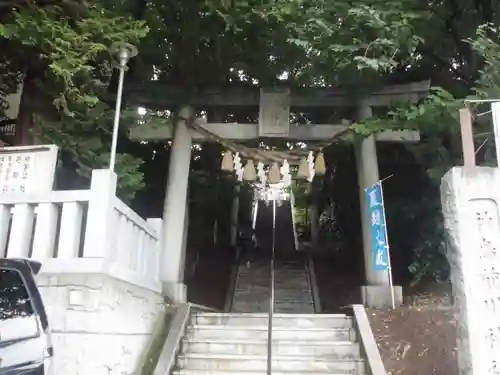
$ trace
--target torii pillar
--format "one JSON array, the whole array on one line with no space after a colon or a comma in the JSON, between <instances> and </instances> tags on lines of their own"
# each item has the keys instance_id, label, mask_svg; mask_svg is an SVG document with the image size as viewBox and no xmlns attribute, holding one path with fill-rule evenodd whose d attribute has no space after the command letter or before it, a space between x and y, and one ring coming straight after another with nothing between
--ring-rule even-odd
<instances>
[{"instance_id":1,"label":"torii pillar","mask_svg":"<svg viewBox=\"0 0 500 375\"><path fill-rule=\"evenodd\" d=\"M363 302L367 307L374 308L384 308L391 307L392 301L390 284L389 279L389 271L378 271L374 269L371 233L371 218L369 213L365 190L377 183L379 180L379 175L376 145L376 136L372 134L368 137L356 140L355 145L355 150L357 166L358 180L360 198L361 218L366 284L361 287ZM372 110L370 106L360 103L357 112L357 120L360 121L372 117ZM402 286L394 286L394 293L395 305L398 306L402 304Z\"/></svg>"},{"instance_id":2,"label":"torii pillar","mask_svg":"<svg viewBox=\"0 0 500 375\"><path fill-rule=\"evenodd\" d=\"M170 157L162 226L160 262L160 280L163 286L163 294L175 303L182 303L187 301L187 291L184 282L184 276L187 235L189 221L188 214L188 185L192 146L192 138L189 130L184 120L179 119L175 125ZM194 119L194 110L189 107L183 107L179 113L179 117L186 119Z\"/></svg>"}]
</instances>

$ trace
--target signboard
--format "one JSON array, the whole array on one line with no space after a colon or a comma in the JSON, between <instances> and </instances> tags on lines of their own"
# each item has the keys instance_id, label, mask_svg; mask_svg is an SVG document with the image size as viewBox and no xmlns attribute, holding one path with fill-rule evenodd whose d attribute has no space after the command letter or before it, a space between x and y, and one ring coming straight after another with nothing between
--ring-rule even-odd
<instances>
[{"instance_id":1,"label":"signboard","mask_svg":"<svg viewBox=\"0 0 500 375\"><path fill-rule=\"evenodd\" d=\"M366 190L366 195L371 223L372 258L373 267L375 271L385 271L389 269L390 265L388 240L382 189L381 182L379 182Z\"/></svg>"},{"instance_id":2,"label":"signboard","mask_svg":"<svg viewBox=\"0 0 500 375\"><path fill-rule=\"evenodd\" d=\"M53 145L47 145L45 146L32 146L10 147L0 148L0 197L15 194L25 194L30 196L49 193L52 191L57 161L57 147Z\"/></svg>"},{"instance_id":3,"label":"signboard","mask_svg":"<svg viewBox=\"0 0 500 375\"><path fill-rule=\"evenodd\" d=\"M289 89L273 88L275 89L261 89L260 95L259 116L259 136L264 137L288 137L290 133L290 93Z\"/></svg>"}]
</instances>

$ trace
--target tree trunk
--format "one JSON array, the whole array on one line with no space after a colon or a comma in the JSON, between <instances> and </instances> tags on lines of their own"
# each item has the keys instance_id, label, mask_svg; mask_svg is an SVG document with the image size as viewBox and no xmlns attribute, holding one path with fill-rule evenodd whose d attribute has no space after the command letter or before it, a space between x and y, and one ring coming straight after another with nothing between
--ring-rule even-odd
<instances>
[{"instance_id":1,"label":"tree trunk","mask_svg":"<svg viewBox=\"0 0 500 375\"><path fill-rule=\"evenodd\" d=\"M36 88L33 81L33 77L29 70L28 70L23 80L22 91L15 131L14 145L18 146L34 144L34 137L32 133L33 125L33 116L34 112L33 109L34 100L36 100Z\"/></svg>"}]
</instances>

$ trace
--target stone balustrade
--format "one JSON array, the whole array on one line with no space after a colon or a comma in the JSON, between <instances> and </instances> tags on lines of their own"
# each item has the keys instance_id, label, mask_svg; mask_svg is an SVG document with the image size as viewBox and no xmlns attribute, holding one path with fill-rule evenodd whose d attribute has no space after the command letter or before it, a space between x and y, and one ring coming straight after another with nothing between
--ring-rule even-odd
<instances>
[{"instance_id":1,"label":"stone balustrade","mask_svg":"<svg viewBox=\"0 0 500 375\"><path fill-rule=\"evenodd\" d=\"M41 273L69 270L73 267L91 270L92 259L94 264L105 265L118 276L128 278L141 285L160 291L158 274L159 254L159 235L156 230L161 223L161 219L144 220L115 195L116 175L108 170L94 170L92 176L91 188L87 190L61 191L53 191L48 194L28 196L17 193L0 197L0 256L15 258L31 258L41 261L43 265Z\"/></svg>"},{"instance_id":2,"label":"stone balustrade","mask_svg":"<svg viewBox=\"0 0 500 375\"><path fill-rule=\"evenodd\" d=\"M116 196L116 174L109 170L93 170L90 189L69 191L44 191L33 193L14 191L0 194L0 257L31 258L42 262L42 267L37 279L47 312L54 346L55 374L105 375L110 374L139 374L141 370L143 352L147 346L157 321L163 317L163 300L159 275L160 244L158 230L161 226L161 219L143 219Z\"/></svg>"}]
</instances>

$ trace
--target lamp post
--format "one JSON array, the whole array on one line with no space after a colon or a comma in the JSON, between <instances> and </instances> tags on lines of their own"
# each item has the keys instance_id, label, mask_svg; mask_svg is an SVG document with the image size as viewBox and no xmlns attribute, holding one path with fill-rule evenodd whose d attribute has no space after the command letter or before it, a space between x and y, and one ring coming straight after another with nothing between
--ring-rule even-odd
<instances>
[{"instance_id":1,"label":"lamp post","mask_svg":"<svg viewBox=\"0 0 500 375\"><path fill-rule=\"evenodd\" d=\"M120 70L116 101L114 121L112 137L112 142L110 155L109 170L114 171L116 160L116 154L121 108L123 88L124 74L127 68L127 64L130 59L131 58L137 55L137 50L134 46L127 43L122 43L120 42L112 44L110 51L112 55L118 55L118 69Z\"/></svg>"}]
</instances>

